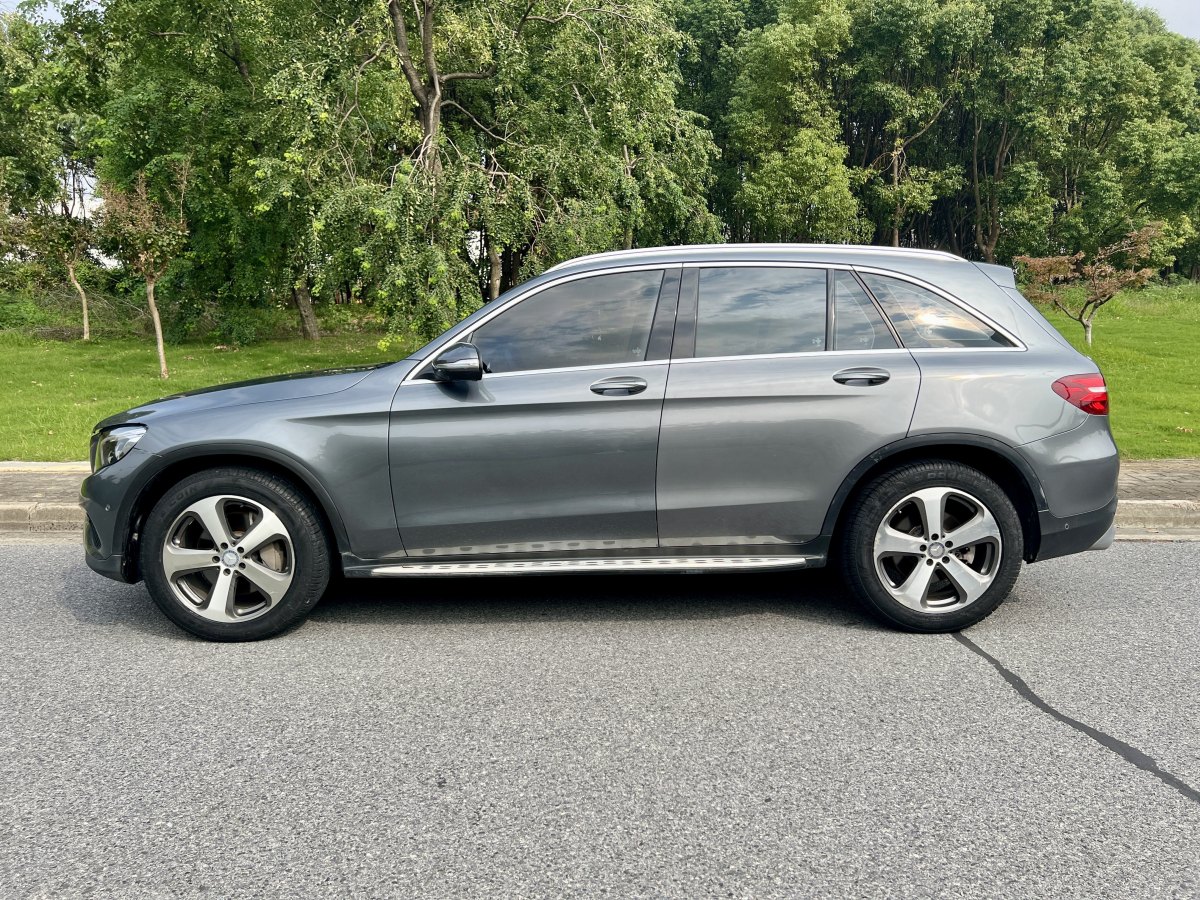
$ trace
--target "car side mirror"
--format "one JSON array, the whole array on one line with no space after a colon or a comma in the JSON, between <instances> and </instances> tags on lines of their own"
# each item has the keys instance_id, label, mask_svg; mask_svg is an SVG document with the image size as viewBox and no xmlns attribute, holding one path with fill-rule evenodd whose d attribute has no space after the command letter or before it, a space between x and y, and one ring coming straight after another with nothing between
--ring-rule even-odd
<instances>
[{"instance_id":1,"label":"car side mirror","mask_svg":"<svg viewBox=\"0 0 1200 900\"><path fill-rule=\"evenodd\" d=\"M436 379L440 381L480 381L485 370L477 347L470 343L455 343L436 357L432 364L432 370Z\"/></svg>"}]
</instances>

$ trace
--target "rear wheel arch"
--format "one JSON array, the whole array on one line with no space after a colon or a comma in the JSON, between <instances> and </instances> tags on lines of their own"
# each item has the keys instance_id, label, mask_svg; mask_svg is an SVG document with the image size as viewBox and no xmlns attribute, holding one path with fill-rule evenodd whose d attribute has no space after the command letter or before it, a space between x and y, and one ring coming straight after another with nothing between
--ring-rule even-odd
<instances>
[{"instance_id":1,"label":"rear wheel arch","mask_svg":"<svg viewBox=\"0 0 1200 900\"><path fill-rule=\"evenodd\" d=\"M1027 562L1037 557L1041 536L1038 511L1046 508L1045 495L1035 473L1013 448L993 439L975 435L937 434L907 439L887 445L860 462L842 482L826 515L823 532L837 541L843 532L858 495L876 478L887 472L916 461L945 460L971 466L998 483L1015 506L1021 522L1024 541L1024 557Z\"/></svg>"},{"instance_id":2,"label":"rear wheel arch","mask_svg":"<svg viewBox=\"0 0 1200 900\"><path fill-rule=\"evenodd\" d=\"M157 502L175 485L187 477L205 470L227 467L251 468L286 479L311 501L321 520L322 526L338 552L334 571L340 573L340 555L350 549L344 524L331 498L317 479L295 460L257 448L250 450L218 453L198 452L184 452L164 458L164 462L131 497L128 509L122 511L122 521L129 524L123 541L128 580L135 581L141 577L138 560L140 555L136 543L140 536L147 517Z\"/></svg>"}]
</instances>

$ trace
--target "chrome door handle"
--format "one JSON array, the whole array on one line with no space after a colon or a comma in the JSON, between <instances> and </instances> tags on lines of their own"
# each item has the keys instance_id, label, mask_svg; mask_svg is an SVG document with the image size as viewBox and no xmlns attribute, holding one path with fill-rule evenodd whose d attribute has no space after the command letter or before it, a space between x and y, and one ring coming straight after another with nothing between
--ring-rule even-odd
<instances>
[{"instance_id":1,"label":"chrome door handle","mask_svg":"<svg viewBox=\"0 0 1200 900\"><path fill-rule=\"evenodd\" d=\"M638 377L616 376L599 380L590 386L590 390L594 393L607 396L625 396L640 393L648 388L648 382Z\"/></svg>"},{"instance_id":2,"label":"chrome door handle","mask_svg":"<svg viewBox=\"0 0 1200 900\"><path fill-rule=\"evenodd\" d=\"M832 376L834 381L851 386L871 386L883 384L890 379L890 373L884 369L872 367L855 367L839 371Z\"/></svg>"}]
</instances>

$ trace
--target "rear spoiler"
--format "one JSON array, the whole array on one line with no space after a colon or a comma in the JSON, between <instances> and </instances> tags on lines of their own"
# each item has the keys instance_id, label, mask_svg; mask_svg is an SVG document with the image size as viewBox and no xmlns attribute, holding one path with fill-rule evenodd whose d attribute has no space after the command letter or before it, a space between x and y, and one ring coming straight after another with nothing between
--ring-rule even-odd
<instances>
[{"instance_id":1,"label":"rear spoiler","mask_svg":"<svg viewBox=\"0 0 1200 900\"><path fill-rule=\"evenodd\" d=\"M974 265L978 268L995 283L1004 288L1017 289L1015 273L1012 268L988 263L975 262Z\"/></svg>"}]
</instances>

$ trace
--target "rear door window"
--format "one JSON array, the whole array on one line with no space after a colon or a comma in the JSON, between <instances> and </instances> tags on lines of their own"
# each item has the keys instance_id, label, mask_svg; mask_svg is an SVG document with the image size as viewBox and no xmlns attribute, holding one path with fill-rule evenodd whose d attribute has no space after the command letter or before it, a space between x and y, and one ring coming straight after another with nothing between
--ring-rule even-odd
<instances>
[{"instance_id":1,"label":"rear door window","mask_svg":"<svg viewBox=\"0 0 1200 900\"><path fill-rule=\"evenodd\" d=\"M864 282L874 295L888 316L904 344L909 349L932 348L983 348L1012 347L1012 343L999 332L954 303L918 285L896 278L868 273L861 273Z\"/></svg>"},{"instance_id":2,"label":"rear door window","mask_svg":"<svg viewBox=\"0 0 1200 900\"><path fill-rule=\"evenodd\" d=\"M782 267L743 267L705 268L700 271L695 346L695 357L741 356L767 354L818 352L825 349L827 290L827 273L825 269Z\"/></svg>"}]
</instances>

